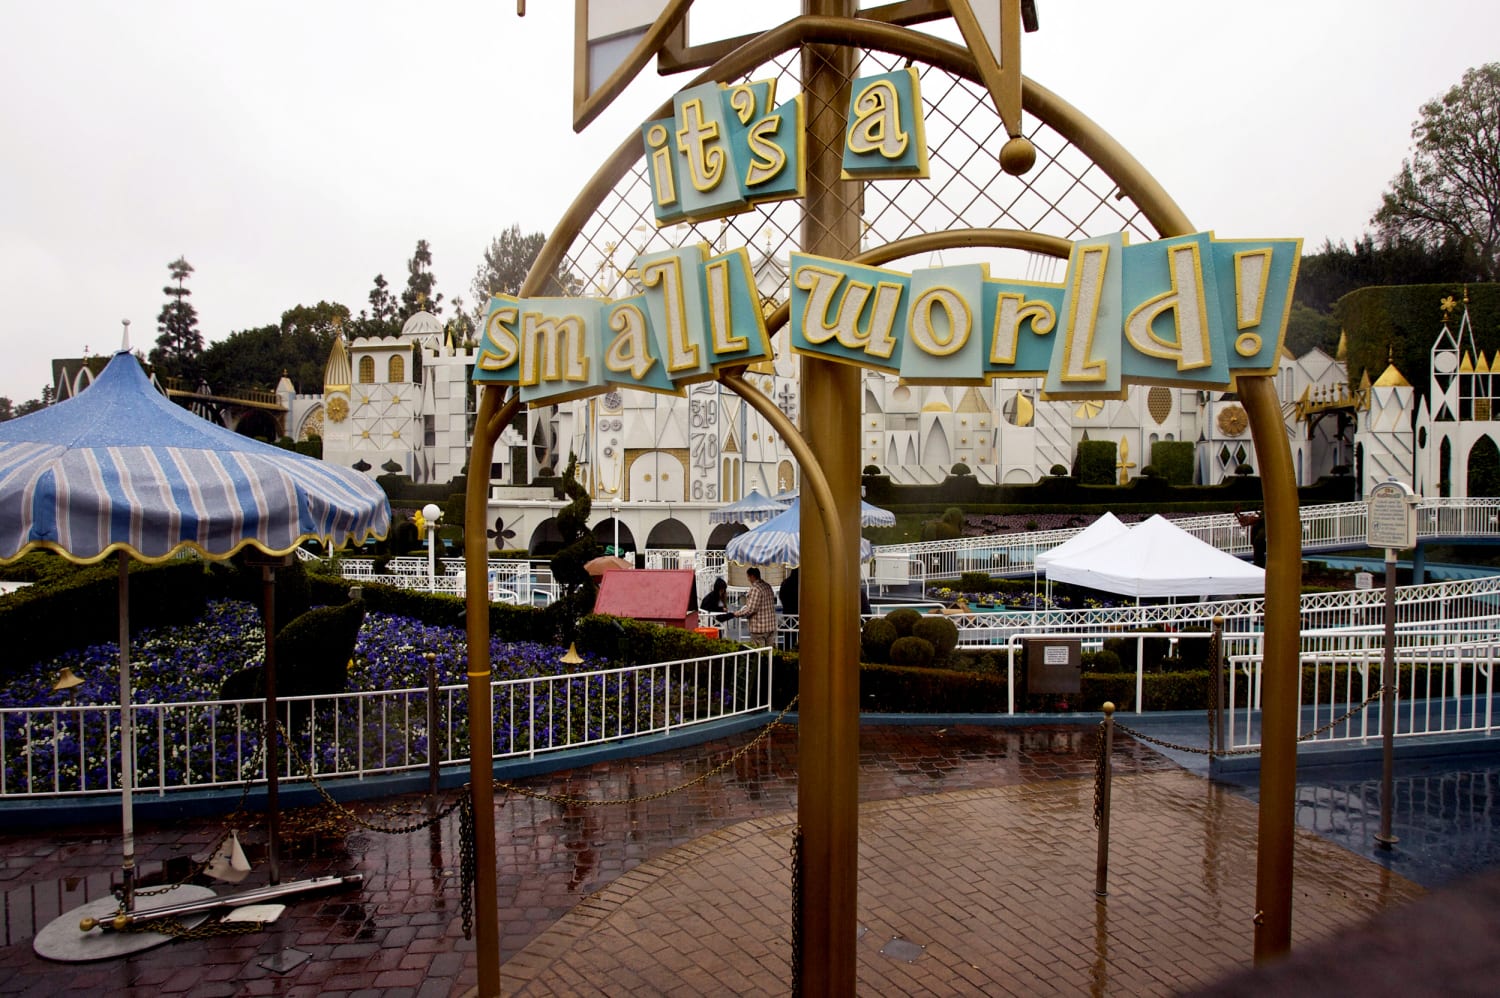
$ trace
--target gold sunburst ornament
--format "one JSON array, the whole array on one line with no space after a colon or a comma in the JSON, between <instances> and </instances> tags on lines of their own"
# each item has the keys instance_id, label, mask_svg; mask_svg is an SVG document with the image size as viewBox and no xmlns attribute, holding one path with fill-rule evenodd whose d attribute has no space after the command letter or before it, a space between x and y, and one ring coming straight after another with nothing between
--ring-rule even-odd
<instances>
[{"instance_id":1,"label":"gold sunburst ornament","mask_svg":"<svg viewBox=\"0 0 1500 998\"><path fill-rule=\"evenodd\" d=\"M327 405L327 413L330 420L335 423L343 422L347 418L349 410L348 403L344 398L337 396L329 401Z\"/></svg>"},{"instance_id":2,"label":"gold sunburst ornament","mask_svg":"<svg viewBox=\"0 0 1500 998\"><path fill-rule=\"evenodd\" d=\"M1217 425L1220 431L1226 435L1232 437L1238 436L1244 433L1248 426L1248 416L1243 407L1238 405L1232 405L1220 410L1217 417Z\"/></svg>"}]
</instances>

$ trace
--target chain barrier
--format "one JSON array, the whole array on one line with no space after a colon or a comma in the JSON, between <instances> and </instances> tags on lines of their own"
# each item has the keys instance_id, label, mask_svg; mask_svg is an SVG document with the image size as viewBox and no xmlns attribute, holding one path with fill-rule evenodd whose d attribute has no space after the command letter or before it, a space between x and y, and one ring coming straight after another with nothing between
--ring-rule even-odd
<instances>
[{"instance_id":1,"label":"chain barrier","mask_svg":"<svg viewBox=\"0 0 1500 998\"><path fill-rule=\"evenodd\" d=\"M1096 745L1095 778L1093 806L1093 821L1095 829L1099 828L1102 822L1104 799L1104 784L1108 762L1107 753L1107 741L1104 734L1106 721L1100 720L1095 733Z\"/></svg>"},{"instance_id":2,"label":"chain barrier","mask_svg":"<svg viewBox=\"0 0 1500 998\"><path fill-rule=\"evenodd\" d=\"M570 806L589 807L643 803L661 799L688 789L725 771L772 733L779 726L786 715L793 710L799 698L795 695L787 706L750 741L717 765L694 778L676 786L647 794L627 798L605 799L583 798L567 795L546 793L504 782L496 782L497 788L528 798Z\"/></svg>"},{"instance_id":3,"label":"chain barrier","mask_svg":"<svg viewBox=\"0 0 1500 998\"><path fill-rule=\"evenodd\" d=\"M803 943L801 930L803 919L802 877L804 836L799 823L794 829L790 849L792 902L791 987L792 995L800 994L801 990L803 961Z\"/></svg>"},{"instance_id":4,"label":"chain barrier","mask_svg":"<svg viewBox=\"0 0 1500 998\"><path fill-rule=\"evenodd\" d=\"M178 918L165 918L148 922L128 925L124 931L137 932L154 932L180 940L196 940L231 936L246 935L263 930L266 923L258 920L229 922L219 921L209 921L191 928L185 925Z\"/></svg>"},{"instance_id":5,"label":"chain barrier","mask_svg":"<svg viewBox=\"0 0 1500 998\"><path fill-rule=\"evenodd\" d=\"M1261 751L1257 748L1226 749L1217 751L1179 743L1153 737L1131 728L1116 721L1116 729L1140 741L1173 750L1193 754L1229 756L1256 755ZM1297 743L1309 741L1346 722L1378 700L1382 698L1382 691L1378 689L1362 701L1341 715L1312 730L1297 737Z\"/></svg>"},{"instance_id":6,"label":"chain barrier","mask_svg":"<svg viewBox=\"0 0 1500 998\"><path fill-rule=\"evenodd\" d=\"M164 894L185 884L190 880L204 873L221 847L234 831L239 819L246 815L245 805L249 791L255 780L255 772L264 757L265 741L262 737L253 756L239 768L242 774L248 764L250 775L243 778L240 797L233 810L225 817L223 831L208 850L203 860L195 863L192 870L176 881L152 888L137 888L132 891L132 898L152 897ZM119 912L125 911L124 885L111 886L111 892L119 905Z\"/></svg>"}]
</instances>

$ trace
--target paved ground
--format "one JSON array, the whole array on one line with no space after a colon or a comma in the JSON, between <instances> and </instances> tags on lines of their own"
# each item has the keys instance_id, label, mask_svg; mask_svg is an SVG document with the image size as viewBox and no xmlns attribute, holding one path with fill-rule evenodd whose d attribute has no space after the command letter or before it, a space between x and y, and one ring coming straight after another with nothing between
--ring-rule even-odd
<instances>
[{"instance_id":1,"label":"paved ground","mask_svg":"<svg viewBox=\"0 0 1500 998\"><path fill-rule=\"evenodd\" d=\"M1255 805L1128 741L1117 746L1110 894L1102 904L1095 899L1091 732L1075 728L926 727L871 727L862 731L859 983L861 993L1153 995L1201 987L1251 963ZM505 994L785 994L789 990L791 929L788 848L795 819L795 730L783 727L717 774L663 799L587 809L513 797L497 811L502 980ZM340 817L290 815L282 853L282 880L359 871L366 879L360 890L294 900L279 921L251 936L178 940L133 957L96 964L55 964L34 956L30 937L58 914L106 893L119 856L116 829L0 837L5 937L0 952L0 993L48 994L79 990L131 995L444 995L465 993L476 981L474 946L462 938L455 822L395 836L367 831ZM1299 950L1421 895L1421 889L1390 870L1306 832L1299 832L1294 925ZM535 778L529 787L601 799L641 798L693 781L750 740L749 734L722 743ZM217 821L138 829L138 853L146 880L179 877L220 831ZM420 801L404 799L357 809L371 821L406 825L423 817ZM251 826L243 836L253 861L263 853L264 829ZM259 866L239 888L260 885L265 871Z\"/></svg>"}]
</instances>

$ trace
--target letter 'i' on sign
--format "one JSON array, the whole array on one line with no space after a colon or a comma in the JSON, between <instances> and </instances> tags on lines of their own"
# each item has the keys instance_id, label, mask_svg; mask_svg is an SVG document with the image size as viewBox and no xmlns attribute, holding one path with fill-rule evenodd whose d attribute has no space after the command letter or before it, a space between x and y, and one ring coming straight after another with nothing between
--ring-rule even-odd
<instances>
[{"instance_id":1,"label":"letter 'i' on sign","mask_svg":"<svg viewBox=\"0 0 1500 998\"><path fill-rule=\"evenodd\" d=\"M923 178L929 176L924 122L917 70L909 67L902 70L854 80L852 84L842 166L844 179Z\"/></svg>"},{"instance_id":2,"label":"letter 'i' on sign","mask_svg":"<svg viewBox=\"0 0 1500 998\"><path fill-rule=\"evenodd\" d=\"M802 196L806 189L805 118L801 94L773 109L775 80L762 80L730 86L705 84L680 92L674 99L674 117L646 122L641 130L655 219L659 227L685 220L700 221L745 211L752 205Z\"/></svg>"}]
</instances>

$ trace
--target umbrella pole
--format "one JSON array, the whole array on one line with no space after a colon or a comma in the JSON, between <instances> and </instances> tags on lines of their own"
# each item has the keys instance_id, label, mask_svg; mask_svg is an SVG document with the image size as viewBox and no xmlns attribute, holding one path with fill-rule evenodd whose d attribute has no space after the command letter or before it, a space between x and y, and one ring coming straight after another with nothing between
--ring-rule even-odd
<instances>
[{"instance_id":1,"label":"umbrella pole","mask_svg":"<svg viewBox=\"0 0 1500 998\"><path fill-rule=\"evenodd\" d=\"M122 885L123 907L126 912L133 911L135 878L133 814L133 787L135 776L135 766L132 707L130 689L130 653L128 575L127 555L122 549L118 554L118 638L121 717L120 728L121 749L122 825Z\"/></svg>"},{"instance_id":2,"label":"umbrella pole","mask_svg":"<svg viewBox=\"0 0 1500 998\"><path fill-rule=\"evenodd\" d=\"M267 833L268 880L271 885L280 884L278 858L279 820L278 784L279 778L279 733L276 692L275 627L274 596L275 586L275 569L272 565L262 564L262 578L263 620L265 635L264 673L266 692L264 731L267 779Z\"/></svg>"}]
</instances>

